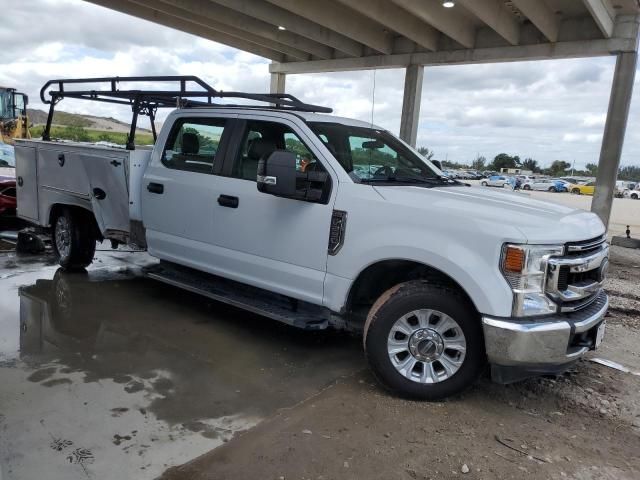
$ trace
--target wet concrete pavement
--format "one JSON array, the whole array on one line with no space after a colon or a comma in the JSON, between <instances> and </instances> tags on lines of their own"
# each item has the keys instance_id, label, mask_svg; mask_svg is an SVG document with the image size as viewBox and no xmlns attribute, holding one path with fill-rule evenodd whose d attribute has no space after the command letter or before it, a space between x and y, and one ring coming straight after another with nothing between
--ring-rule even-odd
<instances>
[{"instance_id":1,"label":"wet concrete pavement","mask_svg":"<svg viewBox=\"0 0 640 480\"><path fill-rule=\"evenodd\" d=\"M0 255L0 478L6 479L154 478L171 466L184 463L216 447L282 409L293 406L315 394L328 385L365 367L359 340L339 334L303 332L142 277L141 268L155 261L144 253L102 252L86 274L70 274L58 269L52 258Z\"/></svg>"}]
</instances>

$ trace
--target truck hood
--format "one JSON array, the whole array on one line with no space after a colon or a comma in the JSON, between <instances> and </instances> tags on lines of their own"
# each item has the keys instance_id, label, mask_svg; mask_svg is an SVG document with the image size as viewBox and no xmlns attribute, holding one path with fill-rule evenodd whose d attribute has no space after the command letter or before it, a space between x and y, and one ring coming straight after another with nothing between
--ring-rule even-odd
<instances>
[{"instance_id":1,"label":"truck hood","mask_svg":"<svg viewBox=\"0 0 640 480\"><path fill-rule=\"evenodd\" d=\"M407 207L439 212L441 218L459 219L464 217L485 223L494 223L499 230L503 226L516 227L522 234L528 243L561 243L584 240L600 236L605 232L605 228L598 216L593 213L531 198L527 194L485 187L467 187L459 186L428 188L419 186L374 186L377 192L388 201Z\"/></svg>"}]
</instances>

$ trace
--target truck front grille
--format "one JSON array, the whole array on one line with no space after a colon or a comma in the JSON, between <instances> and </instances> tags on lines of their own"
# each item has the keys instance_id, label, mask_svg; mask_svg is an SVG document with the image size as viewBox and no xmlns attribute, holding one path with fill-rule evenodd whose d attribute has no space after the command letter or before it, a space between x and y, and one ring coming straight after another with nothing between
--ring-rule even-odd
<instances>
[{"instance_id":1,"label":"truck front grille","mask_svg":"<svg viewBox=\"0 0 640 480\"><path fill-rule=\"evenodd\" d=\"M601 291L608 260L609 247L604 236L580 242L571 242L566 245L565 255L561 257L551 257L547 262L547 276L545 290L548 296L558 304L561 312L570 312L582 309L590 305Z\"/></svg>"}]
</instances>

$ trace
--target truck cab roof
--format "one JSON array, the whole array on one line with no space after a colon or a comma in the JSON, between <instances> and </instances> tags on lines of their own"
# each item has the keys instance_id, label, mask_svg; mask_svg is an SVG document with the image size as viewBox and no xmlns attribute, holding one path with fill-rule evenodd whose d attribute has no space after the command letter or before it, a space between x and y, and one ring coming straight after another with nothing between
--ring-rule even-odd
<instances>
[{"instance_id":1,"label":"truck cab roof","mask_svg":"<svg viewBox=\"0 0 640 480\"><path fill-rule=\"evenodd\" d=\"M387 130L379 126L368 122L351 118L327 114L292 110L286 110L277 108L244 106L240 105L217 105L215 106L180 108L171 113L175 114L193 111L200 113L218 114L231 110L246 114L257 114L261 113L276 114L281 118L292 117L300 118L306 122L315 123L335 123L357 127L370 128L381 130Z\"/></svg>"}]
</instances>

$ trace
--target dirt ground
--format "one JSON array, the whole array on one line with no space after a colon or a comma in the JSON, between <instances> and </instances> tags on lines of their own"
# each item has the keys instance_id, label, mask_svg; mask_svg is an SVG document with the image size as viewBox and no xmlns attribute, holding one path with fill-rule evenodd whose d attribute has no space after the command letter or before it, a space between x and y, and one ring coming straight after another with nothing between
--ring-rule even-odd
<instances>
[{"instance_id":1,"label":"dirt ground","mask_svg":"<svg viewBox=\"0 0 640 480\"><path fill-rule=\"evenodd\" d=\"M521 478L544 479L640 479L640 377L597 364L588 359L605 358L619 362L640 373L640 252L613 247L611 272L607 287L611 295L611 312L607 321L608 332L603 346L562 377L534 379L508 386L494 385L486 377L461 397L438 403L425 403L402 400L382 391L365 370L339 380L318 394L291 408L285 409L258 426L238 436L221 447L185 465L169 469L161 478L165 480L236 479L254 478L275 479L432 479L455 478L502 479Z\"/></svg>"}]
</instances>

